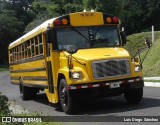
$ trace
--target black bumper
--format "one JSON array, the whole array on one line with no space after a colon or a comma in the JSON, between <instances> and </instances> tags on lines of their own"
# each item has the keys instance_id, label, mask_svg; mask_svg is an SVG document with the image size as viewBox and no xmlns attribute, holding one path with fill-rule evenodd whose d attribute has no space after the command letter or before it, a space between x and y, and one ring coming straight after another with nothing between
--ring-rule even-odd
<instances>
[{"instance_id":1,"label":"black bumper","mask_svg":"<svg viewBox=\"0 0 160 125\"><path fill-rule=\"evenodd\" d=\"M105 82L98 83L101 85L99 87L95 87L89 88L91 87L87 88L83 88L77 87L77 89L69 90L69 95L72 97L89 97L93 96L91 97L97 96L106 97L120 95L126 91L133 90L131 89L136 89L144 87L144 82L142 78L141 80L137 81L129 82L125 82L120 84L120 87L111 89L109 86L108 84L108 86L104 86ZM111 81L110 83L114 82L118 82L116 81ZM95 83L94 84L90 84L90 85L94 85ZM130 79L125 80L127 81ZM75 85L78 86L80 85Z\"/></svg>"}]
</instances>

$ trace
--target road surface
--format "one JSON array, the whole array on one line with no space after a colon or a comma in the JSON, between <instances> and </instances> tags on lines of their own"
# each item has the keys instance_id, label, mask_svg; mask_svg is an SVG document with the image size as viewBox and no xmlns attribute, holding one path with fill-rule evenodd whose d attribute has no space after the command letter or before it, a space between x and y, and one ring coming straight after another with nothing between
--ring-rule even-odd
<instances>
[{"instance_id":1,"label":"road surface","mask_svg":"<svg viewBox=\"0 0 160 125\"><path fill-rule=\"evenodd\" d=\"M75 116L84 115L103 116L153 116L160 116L160 88L156 87L144 87L144 95L143 99L139 104L133 105L129 105L126 101L123 96L112 97L95 100L87 100L85 101L86 102L80 103L79 112L73 115ZM22 101L20 97L19 90L19 86L10 84L9 72L7 71L2 71L4 72L0 72L0 92L7 96L10 100L15 101L16 105L20 105L25 109L26 109L30 112L36 112L44 114L51 116L68 116L63 112L58 110L58 112L55 107L48 102L47 97L43 94L38 95L37 99L26 101Z\"/></svg>"}]
</instances>

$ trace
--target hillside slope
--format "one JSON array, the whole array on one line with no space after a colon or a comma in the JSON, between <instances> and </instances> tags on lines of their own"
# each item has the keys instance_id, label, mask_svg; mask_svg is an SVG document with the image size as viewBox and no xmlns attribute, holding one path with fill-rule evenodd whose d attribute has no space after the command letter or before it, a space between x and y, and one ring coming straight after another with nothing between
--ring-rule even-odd
<instances>
[{"instance_id":1,"label":"hillside slope","mask_svg":"<svg viewBox=\"0 0 160 125\"><path fill-rule=\"evenodd\" d=\"M150 40L151 42L151 32L144 32L140 33L134 34L127 36L127 43L125 47L129 52L130 52L131 56L135 55L139 48L145 47L146 45L145 44L145 40L146 38ZM160 31L156 31L155 34L155 40L159 39L160 37Z\"/></svg>"},{"instance_id":2,"label":"hillside slope","mask_svg":"<svg viewBox=\"0 0 160 125\"><path fill-rule=\"evenodd\" d=\"M160 39L158 40L156 40L150 49L146 57L146 58L143 63L143 68L144 76L160 76ZM143 55L145 53L144 51Z\"/></svg>"},{"instance_id":3,"label":"hillside slope","mask_svg":"<svg viewBox=\"0 0 160 125\"><path fill-rule=\"evenodd\" d=\"M143 68L144 76L160 76L160 32L158 31L159 32L155 32L155 41L149 51L143 63ZM143 32L145 33L132 34L134 35L127 36L127 45L125 47L130 53L132 58L133 56L134 55L135 55L139 48L141 48L145 46L146 46L145 43L145 38L149 38L151 41L151 32ZM142 60L144 56L147 51L146 51L141 54Z\"/></svg>"}]
</instances>

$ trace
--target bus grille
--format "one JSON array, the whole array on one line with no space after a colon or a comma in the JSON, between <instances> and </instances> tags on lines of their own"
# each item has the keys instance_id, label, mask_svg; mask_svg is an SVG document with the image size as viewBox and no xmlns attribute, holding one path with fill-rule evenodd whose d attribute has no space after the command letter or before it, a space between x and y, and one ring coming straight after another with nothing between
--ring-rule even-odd
<instances>
[{"instance_id":1,"label":"bus grille","mask_svg":"<svg viewBox=\"0 0 160 125\"><path fill-rule=\"evenodd\" d=\"M113 60L109 60L97 61L92 62L92 67L94 80L95 79L111 78L123 76L127 76L130 75L130 67L128 59L117 59Z\"/></svg>"}]
</instances>

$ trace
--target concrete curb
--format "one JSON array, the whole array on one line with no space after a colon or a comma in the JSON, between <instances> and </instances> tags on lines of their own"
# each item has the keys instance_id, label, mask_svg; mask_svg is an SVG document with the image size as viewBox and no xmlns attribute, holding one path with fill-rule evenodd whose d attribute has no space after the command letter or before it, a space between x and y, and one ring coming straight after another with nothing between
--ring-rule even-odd
<instances>
[{"instance_id":1,"label":"concrete curb","mask_svg":"<svg viewBox=\"0 0 160 125\"><path fill-rule=\"evenodd\" d=\"M144 77L144 80L160 80L160 77Z\"/></svg>"},{"instance_id":2,"label":"concrete curb","mask_svg":"<svg viewBox=\"0 0 160 125\"><path fill-rule=\"evenodd\" d=\"M160 87L160 83L158 82L144 82L144 86L149 87Z\"/></svg>"},{"instance_id":3,"label":"concrete curb","mask_svg":"<svg viewBox=\"0 0 160 125\"><path fill-rule=\"evenodd\" d=\"M144 86L149 87L160 87L160 82L156 82L156 80L160 80L160 77L144 77ZM155 82L147 82L147 80L155 80ZM146 81L145 82L145 80L146 80Z\"/></svg>"}]
</instances>

